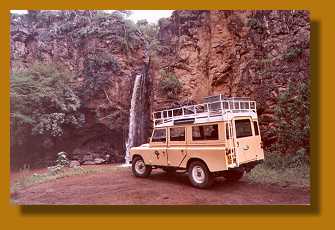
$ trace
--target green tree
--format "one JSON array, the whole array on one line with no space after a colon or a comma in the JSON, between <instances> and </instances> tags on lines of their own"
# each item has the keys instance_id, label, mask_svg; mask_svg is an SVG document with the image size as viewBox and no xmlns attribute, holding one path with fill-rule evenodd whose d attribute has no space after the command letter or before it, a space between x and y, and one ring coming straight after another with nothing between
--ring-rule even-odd
<instances>
[{"instance_id":1,"label":"green tree","mask_svg":"<svg viewBox=\"0 0 335 230\"><path fill-rule=\"evenodd\" d=\"M54 136L61 136L63 133L63 125L69 125L80 126L84 120L83 115L78 112L80 105L80 100L70 86L72 78L72 75L68 72L62 71L59 67L36 63L30 69L22 71L13 71L10 82L11 110L11 125L14 136L23 130L29 129L33 135L40 134Z\"/></svg>"},{"instance_id":2,"label":"green tree","mask_svg":"<svg viewBox=\"0 0 335 230\"><path fill-rule=\"evenodd\" d=\"M277 141L270 147L271 151L281 154L291 155L292 157L299 156L301 161L308 161L309 157L310 119L310 81L306 79L305 81L289 82L287 90L279 94L278 103L275 109L275 119L276 127L274 131L277 136Z\"/></svg>"},{"instance_id":3,"label":"green tree","mask_svg":"<svg viewBox=\"0 0 335 230\"><path fill-rule=\"evenodd\" d=\"M176 99L178 94L180 93L182 86L181 82L179 80L174 73L169 72L162 70L161 73L161 78L159 84L159 88L161 92L161 93L166 94L169 99Z\"/></svg>"},{"instance_id":4,"label":"green tree","mask_svg":"<svg viewBox=\"0 0 335 230\"><path fill-rule=\"evenodd\" d=\"M153 23L148 23L146 19L137 21L136 25L139 30L143 35L143 36L147 43L148 47L148 53L150 57L155 56L159 48L160 44L158 40L158 34L159 28L157 24Z\"/></svg>"}]
</instances>

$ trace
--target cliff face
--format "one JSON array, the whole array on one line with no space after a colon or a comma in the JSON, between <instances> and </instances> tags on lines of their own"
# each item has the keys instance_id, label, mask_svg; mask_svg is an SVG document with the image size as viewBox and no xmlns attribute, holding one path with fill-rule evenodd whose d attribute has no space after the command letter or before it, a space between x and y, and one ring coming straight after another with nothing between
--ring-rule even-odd
<instances>
[{"instance_id":1,"label":"cliff face","mask_svg":"<svg viewBox=\"0 0 335 230\"><path fill-rule=\"evenodd\" d=\"M12 16L11 25L11 66L13 71L30 68L34 62L61 65L76 76L72 86L81 98L81 112L85 113L86 121L84 127L75 130L68 128L61 140L52 140L52 152L67 150L73 154L92 158L110 154L114 161L121 161L124 156L131 98L135 75L139 73L146 73L145 93L144 98L151 98L142 104L147 115L143 116L146 133L143 138L149 135L150 126L148 120L151 111L177 104L201 102L204 96L219 94L227 96L248 96L257 101L261 130L266 145L276 141L276 135L270 130L275 127L274 116L280 95L287 90L290 83L296 84L309 80L309 50L310 28L308 12L302 11L174 11L171 17L159 20L158 43L157 55L148 60L145 37L133 24L118 15L110 15L95 11L35 12L21 16ZM159 85L162 79L162 71L173 74L181 84L181 91L172 99L162 92Z\"/></svg>"},{"instance_id":2,"label":"cliff face","mask_svg":"<svg viewBox=\"0 0 335 230\"><path fill-rule=\"evenodd\" d=\"M128 131L128 125L130 102L135 75L146 71L147 58L145 42L140 32L119 15L108 15L95 11L85 11L39 12L34 11L29 14L20 16L12 16L11 25L11 63L12 71L19 71L23 69L29 69L36 61L45 65L57 65L61 66L74 74L75 78L72 86L81 98L81 111L85 116L86 123L82 128L74 130L68 127L61 140L52 140L52 153L65 150L74 155L86 156L90 161L97 157L103 157L107 154L112 155L112 161L123 161L124 149Z\"/></svg>"},{"instance_id":3,"label":"cliff face","mask_svg":"<svg viewBox=\"0 0 335 230\"><path fill-rule=\"evenodd\" d=\"M309 50L310 28L308 12L302 11L175 11L170 19L160 19L159 40L164 48L159 51L159 69L164 69L175 74L182 84L182 90L176 99L168 99L159 92L158 87L161 76L157 69L154 75L154 97L153 107L157 109L174 102L186 99L200 103L204 96L220 94L227 96L248 96L257 101L259 115L261 123L261 130L266 144L275 141L275 136L268 132L274 125L274 110L278 100L278 96L288 88L289 82L294 84L307 81L309 77Z\"/></svg>"}]
</instances>

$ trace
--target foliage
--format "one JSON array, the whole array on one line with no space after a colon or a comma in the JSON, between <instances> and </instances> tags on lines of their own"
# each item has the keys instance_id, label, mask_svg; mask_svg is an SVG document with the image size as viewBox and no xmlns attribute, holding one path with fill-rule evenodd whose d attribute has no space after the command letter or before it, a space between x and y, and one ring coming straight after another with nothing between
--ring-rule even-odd
<instances>
[{"instance_id":1,"label":"foliage","mask_svg":"<svg viewBox=\"0 0 335 230\"><path fill-rule=\"evenodd\" d=\"M159 88L162 93L166 94L168 98L173 99L175 99L180 92L182 87L181 83L180 82L174 73L169 72L162 70L161 73L161 78L159 84Z\"/></svg>"},{"instance_id":2,"label":"foliage","mask_svg":"<svg viewBox=\"0 0 335 230\"><path fill-rule=\"evenodd\" d=\"M137 21L136 25L143 35L144 38L147 43L148 47L148 53L150 57L154 56L156 55L158 50L159 50L160 43L157 38L159 29L158 25L153 23L149 23L144 19L145 20L141 20Z\"/></svg>"},{"instance_id":3,"label":"foliage","mask_svg":"<svg viewBox=\"0 0 335 230\"><path fill-rule=\"evenodd\" d=\"M69 85L72 79L72 75L70 73L60 70L60 67L35 63L30 69L18 72L14 71L11 77L10 87L11 103L11 121L12 131L19 132L30 127L33 134L43 134L53 136L61 136L63 133L63 125L72 125L76 127L80 126L84 121L83 115L77 112L80 106L80 100Z\"/></svg>"},{"instance_id":4,"label":"foliage","mask_svg":"<svg viewBox=\"0 0 335 230\"><path fill-rule=\"evenodd\" d=\"M252 17L248 19L247 26L251 27L251 29L257 31L258 33L262 33L264 29L264 27L263 23L260 18L256 17Z\"/></svg>"},{"instance_id":5,"label":"foliage","mask_svg":"<svg viewBox=\"0 0 335 230\"><path fill-rule=\"evenodd\" d=\"M296 168L303 167L309 165L309 158L306 153L304 148L299 148L295 154L289 154L283 155L275 151L276 152L270 152L266 151L265 153L265 157L264 166L271 169L277 169L281 170L289 168Z\"/></svg>"},{"instance_id":6,"label":"foliage","mask_svg":"<svg viewBox=\"0 0 335 230\"><path fill-rule=\"evenodd\" d=\"M287 50L287 51L283 56L284 60L289 61L287 62L292 62L294 60L299 56L302 54L303 50L302 48L298 47L292 47Z\"/></svg>"},{"instance_id":7,"label":"foliage","mask_svg":"<svg viewBox=\"0 0 335 230\"><path fill-rule=\"evenodd\" d=\"M60 152L57 154L56 165L64 166L62 167L68 167L70 165L70 161L69 161L65 152Z\"/></svg>"},{"instance_id":8,"label":"foliage","mask_svg":"<svg viewBox=\"0 0 335 230\"><path fill-rule=\"evenodd\" d=\"M303 188L310 187L310 172L309 165L305 164L300 167L292 168L294 167L273 168L266 165L268 158L262 164L258 165L253 169L246 176L250 182L260 184L276 184L280 186L289 186Z\"/></svg>"},{"instance_id":9,"label":"foliage","mask_svg":"<svg viewBox=\"0 0 335 230\"><path fill-rule=\"evenodd\" d=\"M52 174L56 174L62 171L64 167L69 167L70 165L70 161L69 161L65 152L60 152L57 154L56 165L48 167L48 172Z\"/></svg>"},{"instance_id":10,"label":"foliage","mask_svg":"<svg viewBox=\"0 0 335 230\"><path fill-rule=\"evenodd\" d=\"M289 82L287 90L283 92L279 95L278 102L275 108L275 119L276 127L274 130L277 136L277 140L270 148L271 151L277 154L285 154L290 155L290 158L295 160L292 164L299 165L303 161L309 160L309 143L310 117L309 113L310 103L310 83L308 79L304 81L298 81L295 83Z\"/></svg>"},{"instance_id":11,"label":"foliage","mask_svg":"<svg viewBox=\"0 0 335 230\"><path fill-rule=\"evenodd\" d=\"M81 96L84 100L89 98L95 95L105 87L109 80L109 75L101 73L105 70L111 70L115 74L119 74L120 70L120 66L117 60L111 54L105 53L96 53L94 54L89 54L84 63L84 68L83 72L84 76L84 83L81 92Z\"/></svg>"}]
</instances>

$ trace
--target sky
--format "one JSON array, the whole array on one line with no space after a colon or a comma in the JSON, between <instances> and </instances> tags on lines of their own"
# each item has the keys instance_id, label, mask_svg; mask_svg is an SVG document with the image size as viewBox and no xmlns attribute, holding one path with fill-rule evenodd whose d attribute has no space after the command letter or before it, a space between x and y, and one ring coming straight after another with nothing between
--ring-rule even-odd
<instances>
[{"instance_id":1,"label":"sky","mask_svg":"<svg viewBox=\"0 0 335 230\"><path fill-rule=\"evenodd\" d=\"M148 22L157 23L160 18L165 18L171 16L173 10L131 10L132 13L129 18L135 22L142 19L146 19ZM27 10L11 10L12 13L17 13L22 14L27 13Z\"/></svg>"}]
</instances>

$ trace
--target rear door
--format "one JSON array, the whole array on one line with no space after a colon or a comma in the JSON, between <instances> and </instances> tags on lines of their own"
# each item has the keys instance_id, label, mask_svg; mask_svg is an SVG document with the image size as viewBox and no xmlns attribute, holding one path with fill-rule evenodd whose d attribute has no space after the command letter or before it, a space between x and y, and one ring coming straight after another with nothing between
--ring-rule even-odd
<instances>
[{"instance_id":1,"label":"rear door","mask_svg":"<svg viewBox=\"0 0 335 230\"><path fill-rule=\"evenodd\" d=\"M167 149L168 159L168 165L171 166L178 167L186 156L186 150L187 152L186 145L186 127L181 126L179 127L173 127L169 128L169 140Z\"/></svg>"},{"instance_id":2,"label":"rear door","mask_svg":"<svg viewBox=\"0 0 335 230\"><path fill-rule=\"evenodd\" d=\"M254 126L252 119L249 117L243 117L239 118L235 118L233 119L234 141L235 148L237 155L237 157L239 164L246 163L252 161L257 160L259 152L260 140L259 141L260 136L255 136L254 134L254 130L253 126Z\"/></svg>"}]
</instances>

